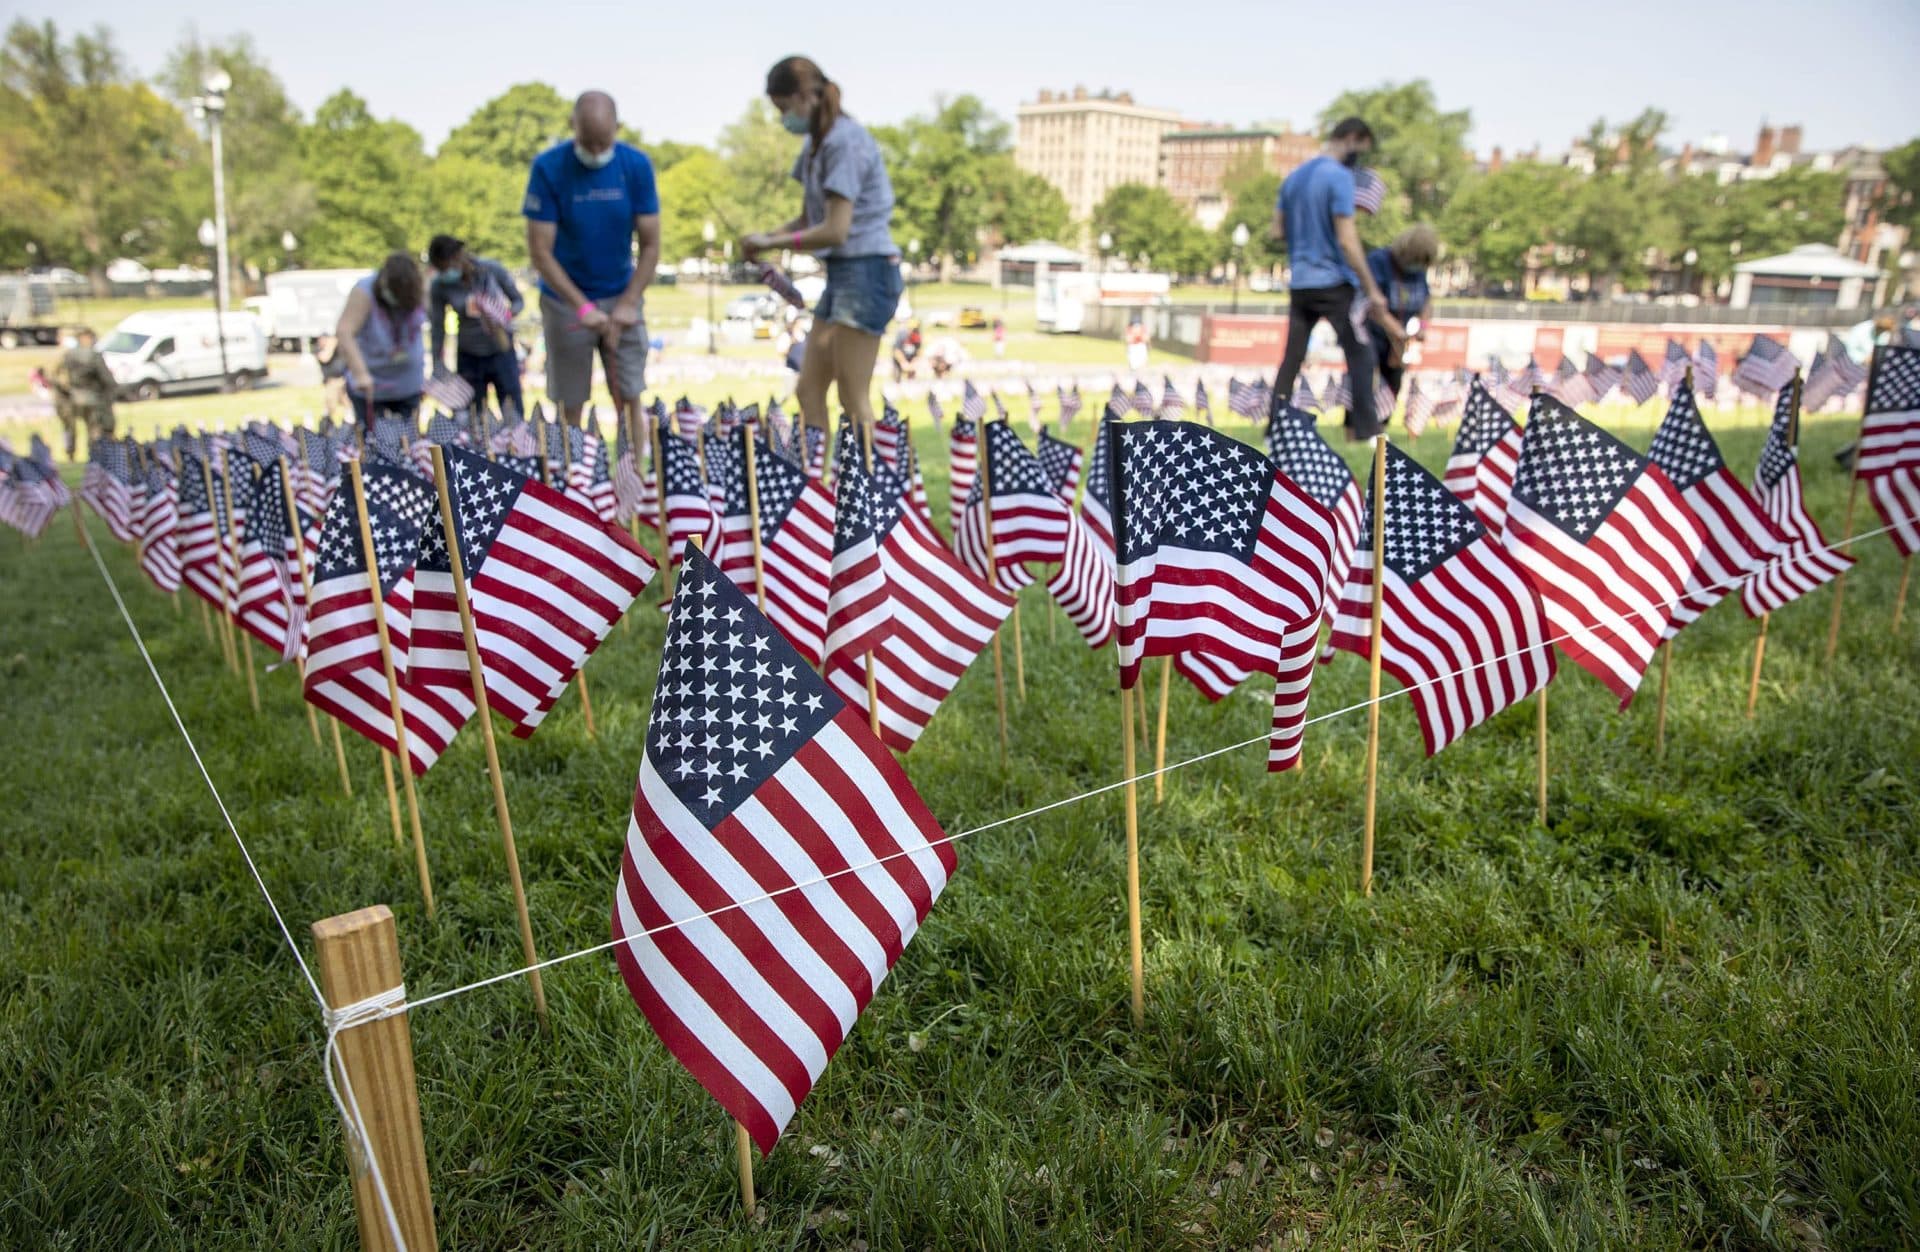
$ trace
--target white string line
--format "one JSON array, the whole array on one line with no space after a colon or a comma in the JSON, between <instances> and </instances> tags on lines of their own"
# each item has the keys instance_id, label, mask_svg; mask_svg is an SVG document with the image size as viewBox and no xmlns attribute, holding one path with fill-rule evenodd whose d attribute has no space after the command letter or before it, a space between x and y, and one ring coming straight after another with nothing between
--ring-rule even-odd
<instances>
[{"instance_id":1,"label":"white string line","mask_svg":"<svg viewBox=\"0 0 1920 1252\"><path fill-rule=\"evenodd\" d=\"M323 1046L323 1068L327 1089L341 1116L349 1141L349 1156L356 1170L369 1173L394 1245L403 1252L407 1247L343 1059L338 1054L338 1036L342 1031L391 1016L395 1005L405 1005L404 984L336 1011L329 1006L278 908L206 767L120 593L91 536L90 530L76 513L82 537L206 785L262 897L319 1006L328 1033Z\"/></svg>"},{"instance_id":2,"label":"white string line","mask_svg":"<svg viewBox=\"0 0 1920 1252\"><path fill-rule=\"evenodd\" d=\"M327 1006L326 1000L234 821L195 744L100 553L83 521L79 528L91 557L99 570L122 617L212 798L287 946L323 1012Z\"/></svg>"},{"instance_id":3,"label":"white string line","mask_svg":"<svg viewBox=\"0 0 1920 1252\"><path fill-rule=\"evenodd\" d=\"M794 883L708 911L669 921L626 936L415 999L380 1014L390 1016L616 948L647 937L758 904L923 853L993 829L1016 823L1271 739L1271 731L996 820L807 880ZM1543 650L1576 635L1590 635L1609 626L1598 624L1571 630L1520 649L1419 682L1302 721L1304 729L1478 670L1500 664L1527 653ZM1890 525L1776 559L1743 575L1692 588L1670 601L1655 603L1615 619L1623 625L1631 617L1643 617L1701 593L1737 585L1770 568L1878 536L1895 528Z\"/></svg>"}]
</instances>

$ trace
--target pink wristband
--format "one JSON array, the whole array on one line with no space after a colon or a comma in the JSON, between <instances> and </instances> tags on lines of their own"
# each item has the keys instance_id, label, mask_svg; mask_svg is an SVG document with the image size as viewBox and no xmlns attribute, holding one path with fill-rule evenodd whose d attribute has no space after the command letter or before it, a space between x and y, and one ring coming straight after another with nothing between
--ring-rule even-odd
<instances>
[{"instance_id":1,"label":"pink wristband","mask_svg":"<svg viewBox=\"0 0 1920 1252\"><path fill-rule=\"evenodd\" d=\"M583 320L589 310L593 310L597 311L597 306L593 301L589 300L583 302L576 311L577 318Z\"/></svg>"},{"instance_id":2,"label":"pink wristband","mask_svg":"<svg viewBox=\"0 0 1920 1252\"><path fill-rule=\"evenodd\" d=\"M801 245L801 239L804 232L800 230L795 230L791 237L791 245L793 250L797 251L802 250Z\"/></svg>"}]
</instances>

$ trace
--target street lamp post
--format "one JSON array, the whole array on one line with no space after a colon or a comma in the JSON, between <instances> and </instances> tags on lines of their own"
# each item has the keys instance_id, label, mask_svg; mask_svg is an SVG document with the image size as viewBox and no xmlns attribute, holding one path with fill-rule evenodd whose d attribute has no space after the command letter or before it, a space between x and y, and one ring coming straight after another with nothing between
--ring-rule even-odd
<instances>
[{"instance_id":1,"label":"street lamp post","mask_svg":"<svg viewBox=\"0 0 1920 1252\"><path fill-rule=\"evenodd\" d=\"M1692 268L1698 259L1697 249L1688 248L1683 255L1683 268L1682 294L1688 294L1691 289L1691 278Z\"/></svg>"},{"instance_id":2,"label":"street lamp post","mask_svg":"<svg viewBox=\"0 0 1920 1252\"><path fill-rule=\"evenodd\" d=\"M1233 263L1234 267L1233 282L1232 312L1239 312L1239 295L1244 252L1250 240L1250 233L1246 223L1237 223L1231 234L1231 240L1234 251Z\"/></svg>"},{"instance_id":3,"label":"street lamp post","mask_svg":"<svg viewBox=\"0 0 1920 1252\"><path fill-rule=\"evenodd\" d=\"M224 317L229 291L229 263L224 182L222 125L227 93L232 89L232 78L226 71L216 68L209 72L203 82L205 94L191 101L197 117L203 117L208 122L214 198L214 218L212 224L213 245L216 255L215 303L216 307L216 333L220 343L223 385L230 381L224 333Z\"/></svg>"},{"instance_id":4,"label":"street lamp post","mask_svg":"<svg viewBox=\"0 0 1920 1252\"><path fill-rule=\"evenodd\" d=\"M224 299L219 288L216 274L215 300L216 322L216 332L222 369L222 382L223 388L230 376L224 332ZM219 233L211 220L203 218L197 233L198 240L203 247L212 249L218 247Z\"/></svg>"},{"instance_id":5,"label":"street lamp post","mask_svg":"<svg viewBox=\"0 0 1920 1252\"><path fill-rule=\"evenodd\" d=\"M707 272L707 315L709 355L717 355L717 326L714 320L715 281L711 253L717 234L716 227L710 219L703 223L701 235L704 243L704 256Z\"/></svg>"},{"instance_id":6,"label":"street lamp post","mask_svg":"<svg viewBox=\"0 0 1920 1252\"><path fill-rule=\"evenodd\" d=\"M1103 275L1107 269L1107 259L1113 245L1111 233L1103 231L1098 238L1098 246L1100 253L1100 268Z\"/></svg>"}]
</instances>

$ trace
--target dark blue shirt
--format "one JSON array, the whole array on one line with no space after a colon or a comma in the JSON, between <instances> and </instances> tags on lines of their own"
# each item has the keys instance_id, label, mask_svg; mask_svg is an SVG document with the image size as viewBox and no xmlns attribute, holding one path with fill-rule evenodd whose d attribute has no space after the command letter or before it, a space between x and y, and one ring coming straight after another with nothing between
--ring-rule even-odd
<instances>
[{"instance_id":1,"label":"dark blue shirt","mask_svg":"<svg viewBox=\"0 0 1920 1252\"><path fill-rule=\"evenodd\" d=\"M1389 247L1379 247L1367 252L1368 268L1386 298L1389 311L1404 325L1409 317L1424 315L1429 299L1429 288L1426 270L1404 273L1397 268Z\"/></svg>"},{"instance_id":2,"label":"dark blue shirt","mask_svg":"<svg viewBox=\"0 0 1920 1252\"><path fill-rule=\"evenodd\" d=\"M1353 217L1355 188L1353 172L1330 157L1321 154L1289 173L1280 189L1277 206L1282 217L1291 273L1292 288L1321 288L1343 285L1359 286L1358 278L1342 255L1334 229L1334 217Z\"/></svg>"},{"instance_id":3,"label":"dark blue shirt","mask_svg":"<svg viewBox=\"0 0 1920 1252\"><path fill-rule=\"evenodd\" d=\"M610 300L622 294L633 275L634 218L659 214L659 203L652 164L645 154L623 143L615 143L615 158L600 169L591 169L578 160L571 139L544 152L533 162L522 213L531 220L558 224L553 256L572 282L591 300ZM542 282L543 293L556 295Z\"/></svg>"}]
</instances>

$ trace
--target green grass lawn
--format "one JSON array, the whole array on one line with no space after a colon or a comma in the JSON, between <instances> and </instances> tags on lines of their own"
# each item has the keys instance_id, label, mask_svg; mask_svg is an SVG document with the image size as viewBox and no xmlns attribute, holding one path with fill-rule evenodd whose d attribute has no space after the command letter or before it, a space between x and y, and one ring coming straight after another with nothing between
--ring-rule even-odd
<instances>
[{"instance_id":1,"label":"green grass lawn","mask_svg":"<svg viewBox=\"0 0 1920 1252\"><path fill-rule=\"evenodd\" d=\"M1365 716L1310 727L1304 770L1271 778L1252 747L1172 774L1163 804L1141 795L1148 1021L1129 1027L1121 797L1114 793L962 840L959 873L758 1176L762 1208L739 1212L728 1120L655 1041L605 955L549 971L550 1038L513 981L423 1008L411 1020L441 1243L448 1248L769 1247L1893 1247L1920 1230L1920 805L1920 695L1914 627L1888 629L1899 565L1881 538L1863 547L1837 660L1822 659L1831 590L1775 615L1758 717L1741 716L1755 625L1723 604L1677 641L1666 759L1654 759L1652 691L1628 713L1572 665L1553 691L1551 822L1535 824L1533 707L1514 708L1431 761L1402 702L1384 708L1377 890L1356 894ZM0 534L0 756L8 765L0 903L0 1245L26 1248L345 1248L356 1239L341 1131L322 1085L316 1012L98 576L63 517L36 546ZM392 844L373 751L353 746L354 798L307 730L291 672L264 673L258 717L196 620L154 593L91 523L185 721L299 940L312 920L379 902L394 906L409 989L420 996L514 968L520 953L477 735L463 734L419 789L440 912L423 915L409 850ZM532 741L501 741L536 931L544 956L604 943L663 625L637 609L588 666L599 736L589 740L571 694ZM1014 704L1012 765L997 766L992 667L983 657L907 759L908 771L948 830L960 831L1109 782L1120 770L1112 653L1088 652L1034 587L1023 602L1027 699ZM1175 685L1170 760L1264 733L1267 701L1240 693L1211 707ZM1811 509L1837 533L1846 486L1829 458L1853 423L1810 419L1804 443ZM1316 713L1363 698L1366 667L1343 655L1315 683ZM1749 421L1722 436L1737 472L1750 474L1762 436ZM943 517L945 455L923 428L916 434ZM1447 438L1430 433L1414 452L1437 466Z\"/></svg>"}]
</instances>

